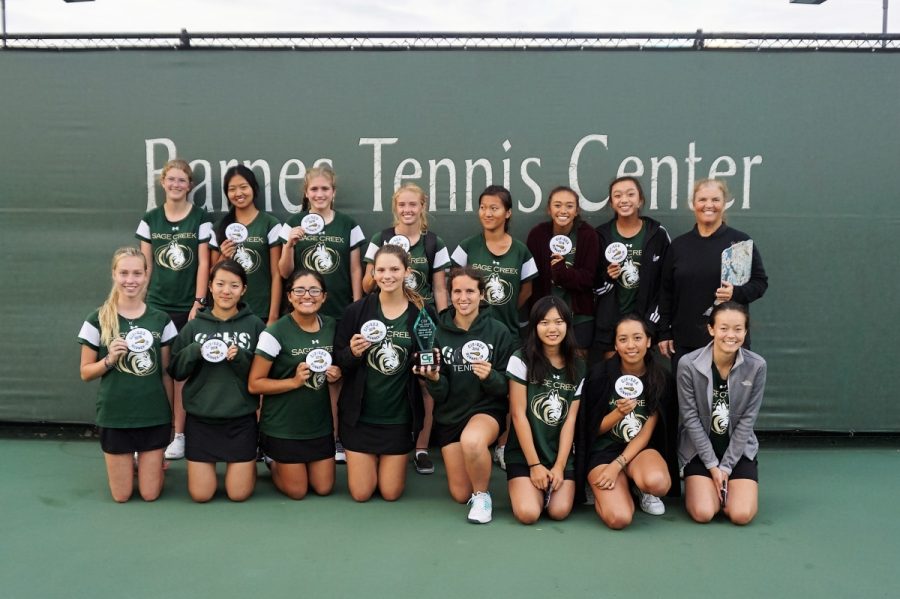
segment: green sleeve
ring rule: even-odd
[[[442,373],[439,379],[436,383],[426,378],[426,385],[429,392],[435,402],[442,402],[446,400],[450,389],[449,380],[445,374],[446,373]]]
[[[199,343],[190,341],[189,329],[184,329],[179,335],[173,345],[172,354],[168,371],[171,376],[176,380],[180,381],[185,380],[191,376],[197,370],[199,362],[202,360],[201,351],[201,347]],[[184,334],[188,331],[188,335]]]
[[[249,372],[254,353],[252,351],[241,348],[238,348],[237,356],[229,363],[232,370],[239,379],[246,381],[249,377]]]

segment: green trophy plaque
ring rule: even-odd
[[[423,367],[436,365],[435,357],[433,349],[436,326],[424,306],[420,311],[414,323],[413,330],[419,349],[417,363],[418,366]]]

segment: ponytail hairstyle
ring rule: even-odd
[[[228,193],[228,189],[230,182],[235,176],[239,176],[245,179],[251,188],[253,195],[253,204],[258,210],[257,199],[259,195],[259,184],[252,169],[240,164],[228,168],[223,177],[223,192],[227,199]],[[215,231],[216,239],[220,245],[225,238],[225,230],[228,226],[236,221],[236,209],[234,205],[229,202],[230,206],[228,211],[218,224]]]
[[[398,198],[402,193],[407,192],[413,193],[417,195],[422,207],[419,217],[419,228],[421,233],[425,233],[428,229],[427,196],[422,188],[415,184],[411,183],[406,183],[396,190],[392,197],[392,210],[394,219],[393,223],[394,227],[400,224],[400,219],[397,207]],[[385,242],[388,240],[381,240]]]
[[[106,300],[100,307],[98,311],[98,318],[100,326],[101,344],[108,347],[112,341],[120,336],[118,313],[119,290],[115,281],[115,274],[119,261],[124,258],[135,257],[140,258],[146,273],[147,263],[146,258],[140,250],[130,245],[116,250],[113,255],[111,269],[113,284],[110,292]],[[142,295],[146,292],[146,282]]]
[[[494,196],[500,199],[506,211],[510,211],[510,217],[505,219],[504,224],[504,232],[508,232],[510,223],[512,216],[512,200],[510,191],[504,187],[499,185],[490,185],[480,194],[478,203],[480,208],[482,200],[485,196]]]
[[[551,309],[555,308],[565,322],[567,329],[561,345],[561,353],[565,364],[566,374],[570,381],[577,383],[575,379],[577,374],[576,369],[577,358],[573,324],[573,313],[565,301],[558,297],[550,295],[541,298],[535,302],[530,313],[526,337],[523,347],[524,361],[527,369],[529,382],[539,384],[551,374],[552,366],[544,351],[543,344],[539,338],[537,332],[538,323],[544,319]]]
[[[316,167],[312,167],[306,170],[304,177],[302,204],[302,211],[310,211],[310,203],[307,196],[307,192],[310,182],[317,177],[323,177],[329,180],[333,190],[336,192],[337,185],[336,176],[332,168],[326,165]],[[332,199],[332,209],[334,203]]]
[[[410,269],[410,261],[409,254],[399,246],[391,244],[385,244],[376,251],[372,264],[377,264],[378,258],[383,255],[389,255],[396,256],[401,262],[405,270]],[[417,292],[407,286],[404,279],[401,285],[403,293],[407,300],[421,310],[424,305],[424,298]]]
[[[643,395],[650,413],[657,412],[662,406],[664,394],[666,393],[666,372],[654,359],[649,347],[644,356],[645,375],[644,380],[645,384]],[[645,335],[648,339],[652,339],[652,334],[646,321],[636,313],[631,313],[623,316],[615,323],[614,332],[623,322],[636,322],[640,324]]]
[[[709,327],[715,327],[715,321],[718,314],[725,311],[736,311],[742,313],[745,318],[745,330],[749,332],[750,328],[750,321],[749,310],[746,305],[733,300],[730,300],[714,306],[708,318],[708,323]]]

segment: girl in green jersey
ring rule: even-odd
[[[288,298],[293,310],[268,327],[260,336],[249,378],[249,391],[264,394],[260,422],[260,447],[271,461],[272,479],[277,489],[292,499],[304,499],[310,486],[317,495],[331,494],[335,479],[334,441],[329,388],[341,378],[341,369],[335,364],[327,365],[328,360],[334,353],[335,319],[319,313],[327,297],[326,285],[321,274],[300,268],[288,280]],[[321,361],[315,366],[309,363],[308,357],[314,351]]]
[[[509,383],[510,409],[513,426],[505,453],[509,494],[514,516],[524,524],[535,523],[545,509],[550,519],[559,520],[566,518],[572,509],[575,493],[573,447],[576,420],[585,370],[584,362],[576,354],[572,312],[560,297],[546,296],[535,303],[531,311],[524,347],[510,358],[507,368]]]
[[[175,326],[164,312],[149,307],[144,301],[148,280],[147,262],[140,251],[132,247],[124,247],[115,252],[112,263],[113,286],[105,303],[85,320],[78,337],[81,346],[80,374],[83,381],[100,380],[97,407],[97,419],[112,498],[118,502],[125,502],[132,496],[134,485],[134,455],[136,459],[139,493],[145,501],[154,501],[163,489],[163,451],[168,443],[170,430],[172,383],[166,372],[170,355],[169,346],[176,334]],[[129,349],[126,334],[137,331]]]

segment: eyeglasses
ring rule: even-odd
[[[301,297],[305,294],[307,294],[311,297],[315,298],[320,296],[323,294],[323,290],[318,287],[304,288],[306,287],[296,287],[291,289],[290,288],[290,293],[296,297]]]

